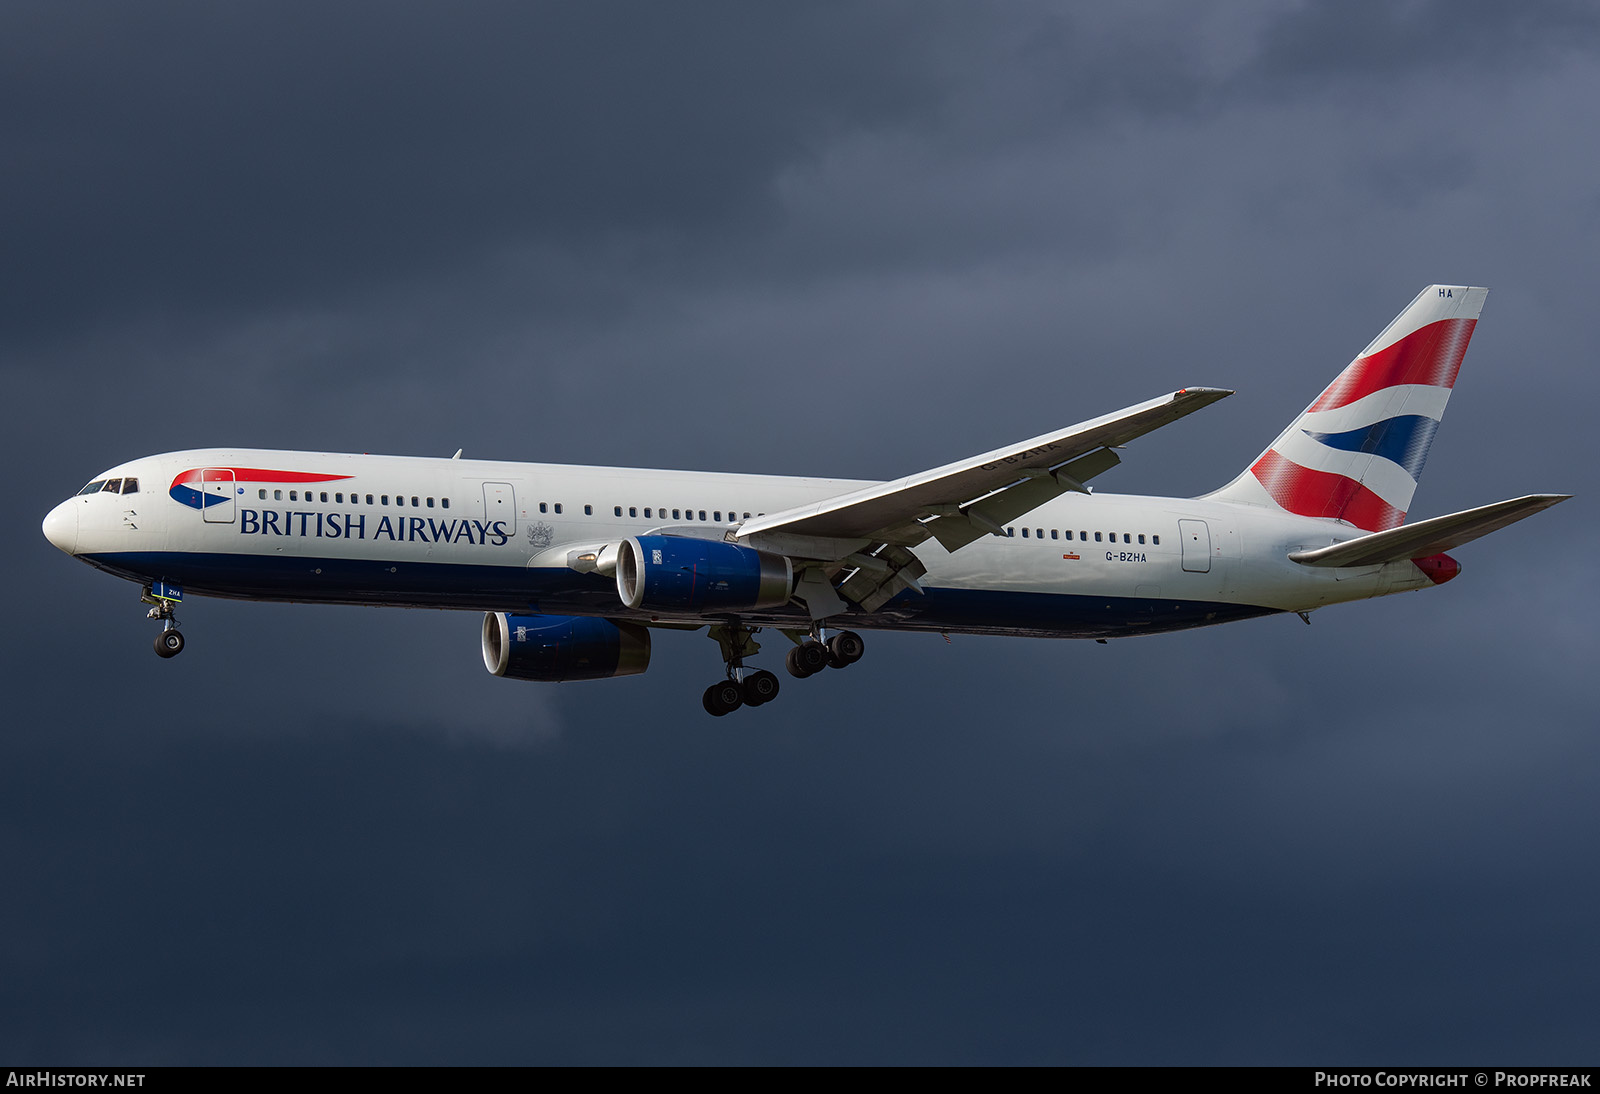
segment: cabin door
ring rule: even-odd
[[[509,535],[516,535],[516,507],[513,485],[502,482],[485,482],[483,488],[484,524],[491,527],[494,521],[504,521],[504,531]]]
[[[1209,530],[1206,521],[1198,519],[1185,519],[1179,521],[1181,547],[1182,569],[1189,572],[1205,573],[1210,571],[1211,561],[1211,547]]]
[[[204,521],[208,523],[230,524],[235,521],[236,505],[235,499],[236,487],[234,470],[227,468],[204,468],[201,473],[202,508]]]

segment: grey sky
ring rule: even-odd
[[[1595,1051],[1596,637],[1593,275],[1596,229],[1597,20],[1586,6],[1546,4],[1126,5],[1095,14],[1050,4],[686,5],[39,5],[0,9],[0,367],[12,413],[5,439],[15,622],[0,640],[11,713],[0,747],[0,1057],[41,1062],[1547,1062],[1591,1059]],[[712,722],[697,700],[720,666],[704,636],[663,635],[645,677],[557,687],[495,681],[480,669],[476,616],[192,601],[183,658],[157,662],[135,589],[61,557],[37,532],[43,513],[102,467],[151,451],[228,444],[874,477],[907,473],[1193,383],[1238,388],[1236,397],[1131,446],[1101,490],[1193,495],[1231,478],[1424,284],[1483,283],[1492,291],[1416,499],[1418,517],[1543,490],[1579,498],[1460,552],[1462,578],[1422,594],[1148,640],[1092,644],[872,635],[860,666],[786,686],[774,705]]]

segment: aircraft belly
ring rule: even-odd
[[[712,621],[702,617],[661,615],[627,611],[618,601],[614,580],[598,574],[579,574],[567,569],[394,559],[159,552],[119,552],[84,557],[93,565],[133,581],[166,580],[181,584],[187,593],[225,598],[490,611],[518,610],[549,614],[589,614],[648,622],[697,624]],[[1100,592],[1050,592],[925,586],[924,594],[905,591],[875,614],[854,611],[828,619],[829,627],[1052,637],[1118,637],[1190,628],[1271,613],[1278,609],[1175,596],[1149,597]],[[753,625],[807,628],[810,620],[796,605],[788,609],[741,615]]]

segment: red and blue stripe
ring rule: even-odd
[[[205,494],[204,489],[205,483],[226,482],[285,483],[314,483],[344,480],[353,476],[337,475],[255,468],[221,467],[190,468],[174,478],[169,489],[169,497],[191,508],[200,509],[225,502],[229,497]]]

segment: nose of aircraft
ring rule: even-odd
[[[79,524],[78,506],[74,503],[76,499],[70,499],[54,507],[45,518],[42,525],[43,534],[57,548],[70,555],[75,553],[78,538]]]

